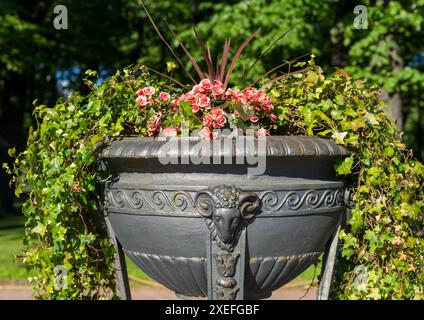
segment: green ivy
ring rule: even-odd
[[[343,247],[339,255],[333,297],[337,299],[423,299],[423,240],[416,235],[422,225],[424,168],[400,142],[394,127],[382,110],[382,105],[378,98],[379,90],[363,81],[353,79],[343,70],[328,78],[311,59],[308,70],[277,83],[266,89],[272,98],[279,119],[271,129],[271,134],[314,135],[330,138],[353,151],[352,156],[340,161],[335,168],[337,172],[356,183],[354,198],[356,204],[349,224],[342,232]],[[90,94],[84,97],[75,92],[65,101],[59,101],[52,109],[43,105],[36,107],[34,114],[38,124],[35,130],[30,131],[27,149],[16,157],[15,165],[12,171],[17,195],[29,189],[29,196],[22,209],[27,218],[25,240],[27,247],[23,260],[31,272],[31,279],[37,297],[43,299],[96,299],[116,297],[116,287],[113,265],[114,250],[101,224],[96,188],[103,175],[96,161],[96,151],[101,143],[127,135],[146,135],[146,116],[139,113],[134,94],[139,87],[153,84],[157,87],[169,87],[169,83],[154,83],[142,67],[132,67],[120,72],[98,87],[90,79],[85,83],[93,89]],[[55,287],[55,268],[62,264],[68,271],[65,287]],[[366,284],[359,286],[355,285],[355,268],[359,264],[367,269]],[[88,72],[87,76],[96,76],[95,72]]]
[[[383,105],[379,100],[379,88],[368,84],[364,80],[352,79],[346,71],[340,70],[327,79],[321,69],[315,65],[312,60],[308,71],[303,74],[296,75],[274,86],[270,91],[276,104],[280,122],[276,124],[274,134],[314,135],[332,138],[338,143],[353,151],[352,155],[338,162],[335,168],[337,173],[353,181],[356,185],[353,198],[355,204],[349,224],[341,233],[342,247],[339,254],[332,297],[336,299],[424,299],[424,239],[417,235],[423,225],[424,203],[424,165],[413,158],[412,152],[405,149],[405,145],[400,141],[394,125],[385,114]],[[359,265],[365,272],[363,279],[357,270]]]
[[[133,73],[139,68],[130,68],[118,73],[98,88],[90,79],[85,83],[94,90],[86,98],[74,92],[66,101],[60,101],[52,108],[42,105],[35,107],[34,116],[38,124],[36,129],[30,132],[26,150],[16,157],[13,180],[16,184],[17,197],[24,190],[30,190],[28,199],[23,206],[23,212],[27,218],[25,228],[25,243],[28,248],[23,257],[23,261],[31,272],[30,280],[33,284],[36,297],[43,299],[100,299],[114,296],[116,287],[113,265],[114,250],[110,243],[99,216],[99,206],[96,194],[99,177],[95,151],[101,141],[108,141],[121,135],[141,135],[145,130],[145,119],[141,118],[134,102],[134,88],[147,80],[147,73],[143,72],[138,78]],[[64,266],[68,272],[65,286],[61,288],[55,287],[56,275],[54,271],[57,266]],[[96,76],[96,72],[88,71],[87,76]]]

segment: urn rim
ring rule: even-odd
[[[336,144],[333,140],[318,137],[302,136],[269,136],[264,138],[265,152],[259,153],[258,151],[260,143],[258,138],[242,136],[232,140],[232,144],[230,148],[223,148],[213,149],[213,143],[218,140],[202,140],[196,137],[178,137],[173,139],[146,137],[125,137],[102,145],[99,155],[100,159],[126,159],[131,158],[150,159],[154,159],[164,155],[176,157],[188,157],[199,152],[197,146],[200,143],[210,144],[210,156],[229,156],[254,157],[266,155],[266,157],[286,158],[289,157],[317,157],[334,158],[342,156],[347,156],[352,153],[344,147]],[[172,141],[176,142],[178,147],[167,148],[166,144]],[[188,147],[182,147],[183,143]]]

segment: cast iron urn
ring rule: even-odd
[[[290,281],[315,262],[331,243],[346,213],[346,185],[334,172],[334,164],[337,158],[349,155],[348,151],[329,140],[314,137],[292,136],[273,136],[265,138],[262,152],[259,143],[241,145],[235,138],[229,149],[212,147],[213,141],[204,142],[210,145],[210,154],[198,148],[199,141],[186,138],[174,138],[174,148],[166,148],[170,141],[150,138],[126,138],[110,143],[99,156],[109,167],[112,178],[105,183],[103,190],[104,208],[112,232],[125,253],[149,276],[173,291],[180,297],[191,298],[205,297],[225,300],[260,299],[269,297],[273,291]],[[239,159],[262,156],[265,163],[264,171],[253,175],[248,173],[252,165]],[[217,158],[226,158],[217,165]],[[163,158],[170,157],[165,165]],[[197,161],[200,156],[205,161]]]

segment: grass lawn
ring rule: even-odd
[[[10,216],[8,217],[0,217],[0,281],[13,281],[26,279],[26,273],[24,267],[16,261],[15,257],[22,251],[23,247],[22,241],[24,233],[23,229],[24,223],[24,217],[16,216]],[[141,271],[131,260],[127,258],[127,268],[129,274],[138,278],[146,280],[151,280],[148,276]],[[298,277],[299,280],[311,280],[314,274],[314,266],[311,266]],[[317,267],[315,280],[320,271],[320,266]]]
[[[22,243],[24,232],[24,217],[20,216],[9,216],[5,217],[0,217],[0,281],[8,281],[25,280],[27,277],[24,266],[17,261],[15,257],[20,254],[23,249],[23,243]],[[146,280],[151,279],[141,271],[131,260],[127,258],[127,265],[129,274],[138,278]]]
[[[24,233],[23,229],[24,221],[24,217],[18,217],[14,216],[5,218],[0,217],[0,280],[19,280],[26,279],[26,273],[24,267],[15,260],[15,256],[19,254],[22,251],[23,247],[22,241]]]

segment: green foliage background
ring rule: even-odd
[[[267,89],[272,98],[279,121],[271,130],[272,134],[306,135],[328,137],[352,150],[354,155],[340,161],[335,168],[337,172],[355,183],[354,200],[356,204],[349,224],[342,232],[343,247],[340,253],[333,295],[337,299],[423,299],[423,240],[417,234],[422,225],[424,168],[396,137],[395,128],[382,110],[378,88],[364,81],[356,80],[342,71],[327,78],[311,58],[308,70],[277,83]],[[145,135],[146,120],[138,111],[134,93],[139,87],[153,84],[159,87],[165,83],[153,81],[145,71],[136,77],[138,66],[121,71],[98,87],[88,79],[86,84],[94,90],[86,96],[75,93],[66,101],[60,101],[52,108],[42,105],[36,107],[34,115],[38,125],[30,134],[26,150],[17,156],[13,170],[17,194],[25,187],[32,189],[23,210],[27,218],[25,240],[28,246],[24,261],[28,268],[33,270],[31,279],[38,297],[44,299],[94,299],[114,297],[116,288],[112,263],[113,250],[99,222],[98,201],[96,189],[103,174],[95,161],[98,144],[125,135]],[[69,271],[66,288],[55,288],[54,269],[57,265],[64,265]],[[367,281],[359,287],[355,285],[355,268],[358,264],[364,266],[368,273]]]

